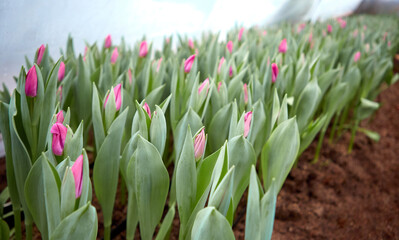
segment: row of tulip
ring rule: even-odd
[[[8,191],[13,207],[16,239],[21,239],[21,210],[23,214],[27,240],[32,238],[32,224],[37,225],[43,239],[96,239],[98,222],[96,210],[92,205],[92,181],[96,198],[100,204],[104,222],[104,237],[109,240],[118,182],[128,191],[126,238],[132,240],[138,225],[142,239],[152,239],[156,228],[159,227],[156,239],[168,239],[177,207],[180,224],[179,239],[234,239],[232,225],[236,210],[248,186],[248,198],[245,235],[247,239],[271,239],[277,195],[297,158],[320,133],[316,160],[327,128],[332,121],[331,139],[345,128],[351,128],[353,138],[359,129],[376,140],[377,134],[358,127],[360,121],[370,116],[380,105],[374,101],[383,83],[392,84],[399,78],[392,74],[392,58],[399,45],[397,38],[398,20],[392,17],[368,17],[362,16],[316,24],[284,25],[267,31],[256,28],[233,30],[227,34],[227,41],[220,41],[216,34],[205,34],[199,42],[179,36],[179,43],[174,51],[171,38],[165,38],[162,50],[152,51],[152,45],[143,40],[130,49],[122,38],[120,46],[114,45],[109,34],[100,48],[95,44],[87,45],[83,55],[76,57],[71,37],[62,58],[55,62],[49,55],[49,47],[42,45],[37,51],[33,64],[26,57],[26,70],[23,66],[17,80],[17,87],[11,95],[6,88],[0,95],[0,129],[5,143]],[[86,151],[90,152],[94,162],[91,179],[89,159]],[[163,218],[165,207],[169,210]]]

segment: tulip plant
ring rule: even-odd
[[[358,130],[378,141],[378,134],[360,127],[360,121],[371,116],[380,105],[375,100],[383,85],[392,85],[399,77],[392,73],[392,57],[398,49],[398,20],[393,17],[371,17],[361,16],[318,23],[284,24],[266,31],[258,28],[234,29],[227,34],[226,41],[219,40],[218,34],[206,34],[200,39],[189,39],[180,35],[174,49],[171,37],[165,38],[162,49],[153,51],[150,42],[146,38],[131,46],[123,40],[116,46],[109,34],[101,45],[87,44],[82,54],[75,55],[72,38],[68,39],[66,50],[58,61],[51,58],[48,46],[40,46],[32,63],[26,57],[26,66],[21,68],[16,89],[11,93],[5,88],[0,94],[0,129],[5,145],[8,189],[0,195],[1,204],[9,197],[13,205],[14,231],[1,219],[0,226],[6,236],[14,235],[15,239],[32,239],[34,223],[44,239],[96,239],[98,227],[104,229],[104,239],[110,239],[114,206],[119,185],[123,200],[127,190],[126,215],[126,239],[133,239],[138,228],[142,239],[168,239],[174,225],[174,219],[179,219],[179,239],[234,239],[232,228],[237,209],[247,191],[245,239],[271,239],[277,196],[296,160],[319,134],[319,141],[315,156],[316,162],[327,130],[331,126],[329,141],[334,142],[346,129],[351,131],[350,152]],[[102,211],[103,227],[98,225],[97,211]],[[101,207],[96,210],[91,204],[94,198]],[[26,233],[22,233],[22,211]]]

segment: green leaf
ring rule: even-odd
[[[77,129],[74,134],[72,130],[68,125],[67,128],[68,129],[64,147],[64,156],[69,156],[72,161],[75,161],[81,154],[81,150],[83,147],[83,123],[82,121],[79,125],[78,129]]]
[[[221,213],[225,216],[227,216],[228,211],[232,196],[233,188],[234,175],[235,171],[235,166],[233,165],[225,175],[214,191],[210,194],[208,206],[215,206],[218,210]]]
[[[280,124],[273,132],[268,140],[265,144],[262,150],[261,159],[261,163],[263,176],[264,186],[266,190],[270,187],[273,177],[276,181],[277,190],[280,190],[294,163],[299,149],[300,142],[298,128],[295,117]]]
[[[65,171],[65,172],[61,186],[61,219],[63,219],[73,212],[75,204],[75,181],[71,170],[68,166]]]
[[[174,143],[176,156],[180,156],[181,149],[182,149],[186,134],[187,128],[189,125],[191,129],[191,134],[195,134],[202,126],[202,122],[201,119],[196,112],[189,108],[189,109],[183,117],[178,123],[174,132]]]
[[[144,240],[152,239],[153,233],[161,218],[165,204],[169,188],[169,175],[163,163],[162,159],[154,145],[147,141],[143,137],[139,136],[137,149],[135,159],[135,178],[139,220],[141,237]]]
[[[159,152],[162,157],[164,155],[163,154],[166,142],[167,132],[167,126],[165,117],[163,112],[162,109],[157,106],[156,105],[156,109],[153,114],[150,127],[150,141],[155,145]]]
[[[257,157],[260,153],[266,138],[266,133],[265,129],[266,125],[266,115],[262,101],[257,101],[253,106],[253,114],[252,116],[250,130],[248,134],[247,139],[249,140],[253,147],[255,151]]]
[[[59,188],[57,182],[59,182],[58,175],[56,171],[48,161],[44,154],[40,157],[39,157],[33,166],[26,179],[25,188],[25,196],[27,204],[34,220],[44,239],[49,239],[49,237],[61,221],[60,212],[60,203]]]
[[[175,214],[175,204],[172,204],[172,205],[169,209],[162,223],[158,233],[155,239],[156,240],[160,240],[169,239],[168,235],[170,234],[171,228]]]
[[[230,103],[222,108],[216,113],[212,119],[208,129],[209,144],[209,148],[211,152],[215,151],[219,148],[221,147],[228,137],[229,129],[229,125],[228,121],[231,117],[232,108],[232,104]]]
[[[365,119],[369,117],[379,108],[380,104],[376,102],[363,98],[360,99],[360,104],[356,110],[356,118],[357,120],[361,120]]]
[[[251,166],[250,180],[248,194],[247,207],[246,211],[245,232],[245,240],[260,240],[260,222],[261,216],[260,197],[259,186],[258,186],[256,170],[254,165]]]
[[[62,220],[60,224],[56,228],[51,236],[51,240],[67,240],[86,239],[90,239],[94,240],[96,239],[98,227],[96,210],[92,205],[91,207],[89,202],[87,204],[81,207],[77,210]]]
[[[104,127],[102,118],[101,113],[101,107],[97,89],[94,82],[93,85],[93,98],[92,103],[93,101],[92,110],[92,117],[94,134],[95,144],[97,151],[99,150],[101,146],[104,141],[105,137]]]
[[[261,239],[271,239],[272,235],[274,222],[276,203],[277,198],[276,187],[276,182],[272,178],[272,182],[270,187],[266,193],[263,196],[261,200],[260,225],[260,235]]]
[[[223,240],[231,240],[235,239],[233,232],[229,223],[225,217],[221,214],[213,207],[207,207],[200,211],[199,211],[195,220],[193,228],[192,227],[191,238],[193,240],[214,239]]]
[[[358,128],[358,132],[359,131],[363,133],[368,137],[376,142],[378,142],[380,139],[380,135],[376,132],[363,128]]]
[[[176,175],[176,197],[178,206],[180,222],[183,229],[188,220],[195,205],[196,195],[197,180],[196,169],[196,164],[194,154],[194,146],[191,133],[190,127],[188,127],[186,133],[185,141],[180,156],[179,161],[175,164],[177,164]]]
[[[93,170],[93,183],[97,198],[102,208],[104,219],[104,226],[111,226],[112,216],[118,179],[121,141],[123,131],[128,110],[129,109],[125,109],[114,121],[108,130],[108,134],[100,148],[96,157]]]
[[[0,219],[0,238],[3,239],[9,239],[10,237],[10,233],[8,232],[10,232],[8,224],[2,219]]]

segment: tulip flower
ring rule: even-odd
[[[140,45],[139,54],[140,57],[146,57],[146,56],[148,52],[147,42],[146,41],[142,41]]]
[[[391,41],[388,41],[387,45],[389,46],[387,47],[391,47]]]
[[[275,83],[276,79],[277,79],[279,71],[278,67],[276,63],[272,63],[271,67],[272,69],[272,83]]]
[[[228,50],[230,53],[231,55],[233,48],[233,42],[231,41],[229,41],[226,46]]]
[[[265,29],[262,34],[264,36],[268,35],[267,34],[267,31]]]
[[[247,85],[245,82],[243,86],[244,96],[244,101],[246,105],[248,102],[248,90]]]
[[[65,141],[67,132],[67,129],[62,123],[56,122],[52,127],[50,131],[53,135],[52,142],[52,150],[55,155],[60,156],[62,155],[64,148]]]
[[[247,137],[249,133],[251,124],[252,115],[252,111],[250,111],[246,113],[244,117],[244,137]]]
[[[161,65],[162,59],[163,61],[162,57],[158,60],[157,69],[156,67],[156,72],[160,72],[159,71]]]
[[[346,26],[346,21],[344,20],[343,19],[340,23],[340,27],[343,28],[347,27]]]
[[[130,67],[128,70],[129,83],[131,84],[132,82],[132,73]]]
[[[232,66],[230,66],[229,71],[229,77],[232,77],[233,75],[233,71]]]
[[[113,89],[115,97],[116,109],[118,111],[120,109],[122,101],[121,90],[121,84],[119,84],[114,88]],[[104,108],[105,108],[109,97],[109,93],[104,103]]]
[[[105,41],[104,47],[106,48],[110,48],[112,44],[112,41],[110,33],[106,38]]]
[[[205,135],[204,128],[195,136],[194,145],[194,152],[196,161],[200,160],[202,157],[204,153],[205,147],[206,138]]]
[[[332,26],[330,25],[327,26],[327,31],[328,33],[332,33]]]
[[[217,90],[219,93],[220,89],[220,88],[222,84],[222,82],[219,82],[218,85]]]
[[[305,25],[307,24],[303,23],[299,25],[298,26],[297,32],[299,33],[307,26]]]
[[[60,65],[58,73],[58,81],[62,81],[64,77],[65,73],[65,66],[64,62],[61,62]]]
[[[151,111],[149,105],[146,103],[144,103],[143,109],[146,111],[150,119],[151,119]]]
[[[37,75],[35,66],[32,66],[29,70],[26,76],[25,88],[25,92],[26,96],[33,97],[35,97],[37,93],[37,86],[38,84],[37,79]]]
[[[354,62],[356,62],[360,59],[361,55],[360,51],[359,51],[355,53],[354,58]]]
[[[111,63],[114,64],[115,64],[119,55],[118,51],[119,50],[115,47],[112,53],[111,58]]]
[[[281,42],[279,46],[279,52],[281,53],[285,53],[287,50],[287,41],[285,37]]]
[[[192,49],[194,49],[194,44],[191,38],[190,40],[189,38],[188,42],[188,46]]]
[[[223,56],[220,60],[218,67],[218,72],[219,74],[222,66],[222,65],[225,60],[225,59]]]
[[[45,46],[42,44],[39,48],[37,54],[37,65],[40,65],[41,62],[45,51]]]
[[[64,117],[63,112],[61,109],[57,114],[56,117],[56,121],[57,123],[61,123],[61,125],[64,121]]]
[[[195,55],[192,55],[188,58],[187,58],[186,62],[185,60],[184,69],[185,73],[189,73],[191,69],[195,59]]]
[[[83,155],[80,155],[76,160],[71,168],[71,172],[72,171],[75,183],[75,197],[76,199],[80,197],[82,192],[83,173]]]
[[[202,89],[206,88],[206,93],[208,93],[209,83],[209,79],[207,79],[209,78],[205,79],[201,85],[199,86],[198,90],[198,94],[199,94],[204,90]]]
[[[238,36],[238,40],[241,41],[244,30],[244,28],[242,27],[239,32]]]

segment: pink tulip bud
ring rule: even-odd
[[[281,42],[279,46],[279,52],[281,53],[285,53],[287,50],[287,41],[285,37]]]
[[[166,38],[166,43],[169,44],[170,42],[170,38]]]
[[[279,71],[278,67],[276,63],[272,63],[271,67],[272,69],[272,83],[275,83],[276,79],[277,79]]]
[[[247,85],[245,82],[243,86],[244,96],[244,101],[246,105],[248,102],[248,90]]]
[[[204,153],[205,147],[206,138],[204,130],[204,128],[195,136],[194,145],[194,149],[195,157],[196,161],[200,160],[202,157]]]
[[[217,90],[219,93],[220,90],[221,85],[222,87],[222,82],[219,82],[218,85]]]
[[[114,93],[115,97],[116,109],[118,111],[120,109],[122,101],[121,90],[121,84],[119,84],[114,87],[116,88],[113,88]],[[109,97],[109,93],[104,103],[104,108],[105,108]]]
[[[71,168],[71,172],[72,171],[75,183],[75,197],[76,199],[80,197],[82,192],[83,173],[83,155],[80,155],[76,160]]]
[[[264,35],[262,36],[266,36],[267,35],[267,31],[265,29],[262,34]]]
[[[57,88],[57,95],[59,95],[60,99],[60,103],[62,100],[62,86],[59,86],[58,90]]]
[[[159,72],[160,67],[163,59],[162,60],[162,56],[158,61],[156,72]]]
[[[356,62],[360,59],[361,55],[360,51],[359,51],[355,53],[354,58],[354,62]]]
[[[61,125],[64,121],[64,118],[63,111],[61,110],[57,113],[56,118],[56,122],[61,123]]]
[[[33,97],[35,97],[37,93],[37,86],[38,84],[37,79],[37,75],[35,66],[32,66],[29,70],[26,76],[25,88],[25,92],[26,96]]]
[[[229,41],[226,46],[228,50],[230,53],[231,55],[233,48],[233,42],[231,41]]]
[[[56,122],[52,127],[50,131],[51,132],[53,137],[52,140],[52,150],[55,155],[60,156],[62,155],[64,148],[65,141],[67,132],[67,128],[61,123]]]
[[[340,27],[343,28],[347,27],[346,26],[346,21],[344,20],[343,19],[340,23]]]
[[[194,44],[191,38],[190,40],[189,38],[188,42],[188,46],[192,49],[194,49]]]
[[[199,86],[198,90],[198,94],[199,94],[204,90],[202,89],[206,88],[206,94],[208,93],[209,83],[209,78],[207,78],[207,80],[206,78],[200,86]]]
[[[112,41],[110,33],[106,38],[105,41],[104,47],[106,48],[110,48],[112,44]]]
[[[195,59],[195,55],[192,55],[188,58],[187,58],[186,62],[185,60],[184,69],[185,73],[189,73],[191,69]]]
[[[233,71],[232,66],[230,66],[229,71],[229,77],[231,78],[233,75]]]
[[[142,41],[140,45],[139,54],[140,57],[146,57],[146,56],[148,52],[147,42],[146,41]]]
[[[238,40],[241,41],[244,30],[244,28],[242,27],[239,32],[238,36]]]
[[[365,32],[367,29],[367,25],[364,25],[363,28]]]
[[[146,111],[150,119],[151,119],[151,111],[149,105],[146,103],[144,103],[143,109]]]
[[[132,82],[132,72],[130,68],[128,70],[129,83],[131,84]]]
[[[303,23],[299,25],[298,26],[297,32],[299,33],[307,26],[305,25],[307,24]]]
[[[119,50],[115,47],[112,53],[111,58],[111,63],[114,64],[115,64],[119,55],[118,51]]]
[[[327,25],[327,31],[328,33],[332,33],[332,26],[331,25]]]
[[[357,37],[358,33],[358,30],[356,29],[354,30],[352,36],[353,34],[353,38]]]
[[[388,41],[387,45],[389,46],[387,47],[391,47],[391,41]]]
[[[37,54],[37,65],[40,65],[41,62],[45,51],[45,46],[42,44],[39,48]]]
[[[244,137],[246,138],[248,135],[250,130],[252,115],[252,111],[250,111],[246,113],[244,117]]]
[[[222,66],[222,65],[225,60],[225,59],[223,56],[220,60],[218,67],[218,72],[219,74]]]
[[[312,41],[312,36],[313,38],[312,33],[312,31],[309,36],[309,39],[308,40],[310,44]]]
[[[65,73],[65,66],[64,62],[61,62],[60,65],[58,73],[58,81],[62,81],[64,77]]]
[[[88,48],[89,47],[85,46],[84,53],[83,60],[86,61],[87,51],[88,53]]]

